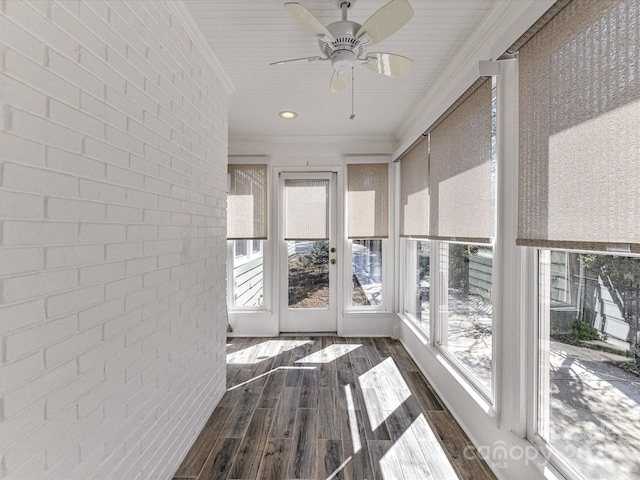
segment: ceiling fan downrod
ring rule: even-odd
[[[352,68],[352,76],[351,74],[352,82],[352,89],[351,94],[352,98],[351,107],[351,111],[350,120],[354,120],[355,118],[354,106],[355,86],[355,71],[353,67]]]
[[[347,21],[347,13],[348,9],[351,5],[351,2],[346,1],[342,1],[339,6],[341,10],[342,14],[342,22]]]

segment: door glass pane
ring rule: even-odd
[[[382,305],[382,239],[361,239],[352,241],[352,278],[353,282],[352,297],[352,306],[377,306]]]
[[[288,308],[329,308],[329,242],[324,240],[299,240],[295,241],[287,241],[288,257]]]

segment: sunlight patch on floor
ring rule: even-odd
[[[328,346],[317,352],[315,352],[295,362],[296,363],[318,363],[325,364],[330,363],[347,354],[361,347],[361,344],[334,344]]]
[[[411,423],[411,424],[393,444],[392,448],[379,460],[384,480],[397,478],[394,471],[398,463],[402,466],[402,471],[411,478],[432,478],[440,480],[458,480],[458,477],[442,447],[422,414]]]
[[[404,477],[402,473],[402,469],[397,456],[395,444],[379,459],[379,470],[384,480],[404,480]]]
[[[351,385],[348,384],[344,386],[346,404],[347,402],[347,410],[349,426],[354,454],[358,453],[362,448],[362,444],[360,436],[359,429],[355,405],[351,389]]]
[[[367,391],[368,394],[364,396],[365,407],[372,429],[376,429],[387,417],[391,413],[402,406],[405,400],[411,396],[410,390],[392,358],[390,357],[359,376],[358,380],[363,391]]]
[[[301,347],[308,344],[312,344],[312,341],[304,340],[265,340],[265,341],[253,346],[234,352],[227,354],[227,364],[243,364],[250,365],[259,363],[265,360],[276,356],[286,351]]]

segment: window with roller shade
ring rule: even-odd
[[[454,241],[466,241],[480,243],[490,243],[493,233],[493,212],[491,178],[492,144],[492,79],[483,78],[464,95],[464,99],[451,111],[434,126],[429,129],[429,194],[430,204],[429,235],[431,239]]]
[[[348,189],[348,239],[388,238],[388,163],[373,163],[361,164],[347,165]]]
[[[228,240],[243,239],[267,239],[267,164],[228,164],[229,186],[227,212],[227,236]]]
[[[405,258],[404,263],[406,274],[404,278],[404,315],[414,321],[423,331],[426,335],[430,336],[429,305],[430,286],[429,279],[431,242],[427,239],[429,235],[429,144],[428,137],[424,134],[400,159],[400,236],[404,245]]]
[[[384,240],[388,238],[389,198],[389,182],[388,177],[389,167],[388,163],[353,163],[347,165],[347,236],[351,240],[352,272],[351,307],[383,307],[383,264]]]
[[[494,199],[492,183],[495,179],[495,108],[491,78],[481,78],[470,87],[438,120],[429,130],[429,192],[430,204],[429,235],[438,260],[434,266],[440,294],[437,301],[439,328],[437,342],[440,349],[488,400],[492,400],[493,380],[493,310],[492,306],[493,288],[493,248],[491,244],[494,233]]]
[[[535,386],[536,411],[531,439],[567,478],[635,478],[640,470],[640,444],[635,433],[640,407],[637,385],[638,326],[640,291],[640,256],[640,221],[640,79],[638,65],[640,38],[640,4],[637,0],[571,1],[519,47],[520,123],[518,245],[537,247],[537,273],[538,307],[535,370],[531,377]]]
[[[640,42],[638,38],[639,6],[637,0],[626,1],[572,2],[519,50],[520,106],[520,135],[518,244],[528,246],[640,253]]]
[[[428,140],[424,137],[405,154],[401,157],[400,164],[400,236],[408,238],[425,238],[429,236],[429,190]]]
[[[284,190],[285,213],[284,218],[285,224],[284,237],[285,241],[309,240],[329,240],[329,194],[330,182],[326,179],[285,179]]]
[[[231,254],[229,259],[230,273],[230,307],[237,309],[259,309],[264,307],[264,244],[267,237],[267,164],[237,163],[228,165],[229,183],[227,222],[227,237],[230,243]]]

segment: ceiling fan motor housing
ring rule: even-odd
[[[339,21],[328,25],[327,28],[335,38],[335,42],[327,42],[319,39],[320,47],[326,57],[330,58],[334,70],[340,73],[352,68],[357,59],[363,54],[364,46],[362,42],[356,38],[356,34],[362,25],[349,21]]]

